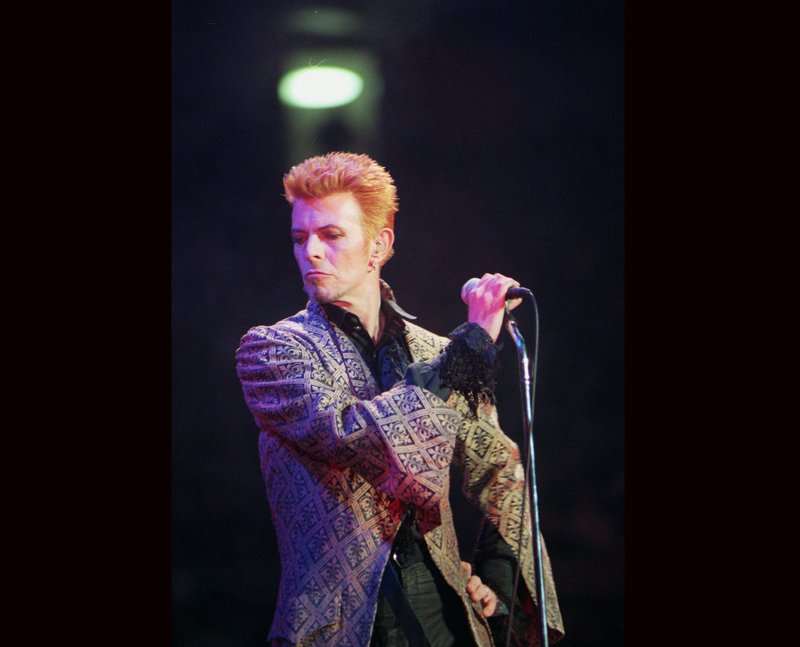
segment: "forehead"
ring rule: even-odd
[[[292,209],[292,228],[305,230],[332,225],[344,228],[360,230],[363,214],[361,209],[357,202],[350,193],[335,193],[322,198],[296,199]]]

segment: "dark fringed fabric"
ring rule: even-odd
[[[498,357],[499,346],[494,344],[489,334],[478,324],[469,322],[459,326],[448,335],[451,341],[442,356],[443,385],[461,393],[467,401],[473,419],[477,417],[477,409],[480,404],[495,404],[494,392],[496,380],[500,367]]]

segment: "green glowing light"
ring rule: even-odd
[[[279,84],[278,93],[281,100],[288,105],[304,108],[329,108],[344,105],[353,101],[361,95],[364,85],[363,78],[355,72],[344,68],[328,66],[318,66],[298,69],[293,70],[284,75]]]

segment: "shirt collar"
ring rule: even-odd
[[[417,318],[407,312],[395,301],[393,292],[385,282],[381,279],[381,311],[385,317],[383,333],[378,343],[391,339],[402,331],[405,327],[404,319],[413,320]],[[329,320],[351,337],[363,335],[367,337],[362,324],[356,315],[335,304],[330,303],[319,305]]]

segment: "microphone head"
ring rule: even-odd
[[[470,292],[476,288],[479,282],[479,278],[470,278],[463,286],[461,292],[461,298],[464,303],[468,305],[468,296]]]

